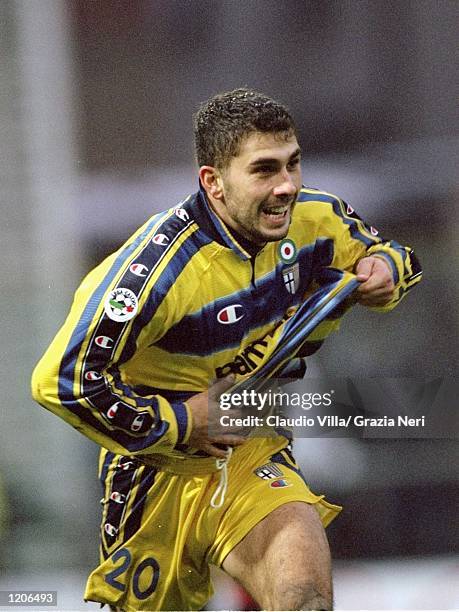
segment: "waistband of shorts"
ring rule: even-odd
[[[197,476],[209,474],[218,471],[215,457],[194,457],[184,455],[180,457],[174,457],[156,454],[147,455],[142,457],[142,462],[157,468],[162,471],[179,475],[193,475]]]
[[[173,456],[156,454],[150,454],[152,455],[142,456],[142,462],[157,468],[162,471],[179,475],[190,475],[199,476],[214,473],[218,471],[215,457],[199,457],[187,455],[186,454]],[[243,445],[234,448],[231,460],[229,464],[230,469],[235,460],[240,461],[249,456],[259,447],[260,443],[264,446],[266,454],[278,452],[278,450],[287,445],[289,440],[280,435],[269,439],[257,438],[250,438]]]

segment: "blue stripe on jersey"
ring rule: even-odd
[[[332,204],[337,201],[335,197],[321,192],[313,193],[307,193],[300,191],[297,198],[297,202],[302,202],[317,201],[324,202]]]
[[[140,528],[143,511],[147,500],[147,495],[151,488],[154,484],[156,475],[158,471],[156,467],[145,466],[136,494],[135,500],[125,524],[124,533],[124,542],[128,541],[138,530]]]
[[[353,238],[362,242],[366,245],[367,248],[382,241],[381,239],[375,238],[371,238],[361,233],[358,227],[357,220],[350,217],[344,215],[340,204],[338,200],[334,200],[332,206],[334,211],[337,216],[341,218],[343,222],[349,227],[350,233]]]
[[[391,248],[397,251],[400,255],[402,259],[404,271],[406,275],[408,272],[407,263],[407,259],[411,260],[410,255],[407,250],[406,248],[405,248],[397,242],[395,241],[390,241],[388,244]]]
[[[218,323],[217,313],[229,305],[250,302],[252,298],[252,288],[247,288],[216,300],[205,306],[198,312],[184,317],[163,336],[155,345],[170,353],[205,357],[226,349],[237,347],[252,330],[264,325],[278,320],[284,314],[286,307],[285,303],[280,300],[275,302],[269,311],[260,305],[250,313],[253,317],[249,320],[244,316],[240,325],[236,323],[230,326],[224,326]],[[258,284],[269,286],[277,272],[272,272]],[[302,300],[299,293],[297,298],[289,302],[290,305],[297,305]]]
[[[277,321],[283,316],[287,308],[298,305],[311,281],[323,267],[329,265],[333,258],[333,242],[329,239],[318,239],[313,245],[309,245],[299,250],[297,259],[300,269],[300,285],[294,295],[287,293],[282,278],[282,270],[289,266],[280,263],[270,272],[256,281],[256,288],[249,287],[217,299],[191,315],[187,315],[171,328],[167,332],[155,345],[171,353],[204,357],[220,351],[236,347],[255,329]],[[235,304],[247,304],[246,311],[250,312],[251,318],[243,317],[240,322],[229,325],[223,325],[218,322],[217,315],[224,308]],[[278,282],[273,282],[277,276]]]
[[[422,269],[419,261],[414,252],[411,248],[407,253],[404,248],[406,255],[409,259],[411,267],[412,272],[411,277],[406,281],[409,282],[415,278],[420,276],[422,273]]]
[[[112,375],[114,382],[113,389],[114,387],[115,392],[118,391],[127,398],[134,399],[137,407],[142,408],[151,407],[152,403],[150,398],[143,397],[135,392],[131,386],[127,385],[122,381],[120,373],[116,366],[112,366],[108,371]]]
[[[356,218],[349,217],[343,214],[342,208],[338,199],[330,195],[318,192],[319,193],[310,193],[300,192],[296,202],[305,202],[317,201],[331,204],[334,212],[337,216],[341,218],[344,223],[349,226],[350,233],[353,238],[362,242],[368,247],[382,241],[377,238],[371,238],[361,233],[358,227],[357,218],[363,223],[356,214]]]
[[[93,318],[103,296],[124,263],[140,244],[152,228],[168,211],[154,217],[144,232],[118,256],[112,267],[90,299],[77,325],[66,352],[67,360],[61,365],[59,385],[59,396],[62,403],[83,420],[89,423],[96,429],[102,433],[107,434],[107,428],[77,402],[73,394],[73,381],[75,364],[81,347],[81,343]],[[131,333],[129,338],[124,347],[120,361],[130,358],[129,349],[135,346],[135,339],[145,324],[149,321],[174,282],[186,264],[200,248],[212,240],[201,234],[199,242],[189,237],[173,256],[170,263],[155,285],[155,294],[156,300],[149,300],[139,316],[134,322],[138,326]],[[162,422],[149,432],[146,438],[132,437],[126,429],[110,430],[112,437],[130,451],[137,451],[152,445],[168,430],[169,426],[166,422]],[[172,405],[177,420],[178,432],[178,443],[182,442],[186,433],[187,423],[187,415],[186,410],[182,403]],[[158,404],[156,398],[150,399],[139,397],[134,397],[132,393],[126,394],[135,400],[138,407],[149,406],[158,414]],[[112,374],[115,378],[117,385],[126,390],[114,367]],[[113,401],[123,399],[112,391]]]
[[[132,274],[130,268],[126,270],[124,274],[118,281],[118,287],[126,287],[132,290],[140,300],[150,278],[162,260],[166,257],[171,249],[174,257],[176,252],[175,244],[182,234],[194,223],[190,220],[187,225],[183,226],[183,221],[176,216],[171,216],[161,226],[161,231],[167,231],[171,236],[166,247],[155,244],[151,241],[147,242],[141,252],[137,255],[136,261],[147,265],[149,272],[147,278],[139,277]],[[106,317],[102,317],[89,344],[84,358],[84,362],[101,371],[111,359],[123,335],[126,324],[122,326]],[[113,342],[113,346],[109,354],[95,344],[94,339],[96,334],[108,336]],[[84,395],[86,394],[84,379],[82,380]],[[139,315],[137,323],[141,322],[141,315]],[[151,298],[147,295],[147,302]],[[136,321],[132,321],[134,326]]]

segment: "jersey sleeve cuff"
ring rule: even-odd
[[[171,407],[174,413],[176,419],[177,425],[177,440],[176,445],[186,444],[190,436],[191,432],[192,422],[191,411],[189,407],[186,403],[180,402],[171,403]]]
[[[394,259],[388,252],[384,251],[374,251],[371,255],[382,259],[388,264],[392,272],[393,280],[395,286],[397,286],[399,282],[400,278],[398,270],[397,265]]]

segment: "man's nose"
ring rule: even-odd
[[[273,191],[273,195],[278,196],[286,195],[293,196],[297,192],[297,188],[293,179],[290,173],[286,169],[280,176],[279,183],[275,187]]]

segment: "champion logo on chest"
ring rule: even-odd
[[[234,304],[226,307],[220,310],[217,314],[217,319],[220,324],[227,325],[235,323],[240,320],[245,316],[244,307],[240,304]]]

